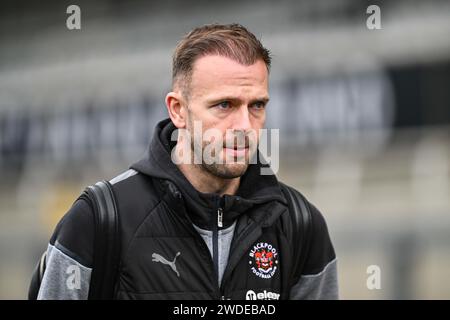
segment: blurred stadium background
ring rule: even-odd
[[[55,225],[84,187],[98,180],[115,176],[143,153],[154,125],[165,116],[164,97],[170,85],[171,55],[177,39],[199,24],[240,22],[254,32],[274,54],[267,124],[268,128],[280,128],[281,152],[279,178],[295,186],[311,199],[326,217],[339,260],[340,293],[342,299],[450,299],[450,1],[365,1],[361,0],[267,1],[115,1],[111,0],[43,1],[3,0],[0,7],[0,299],[25,299],[32,270]],[[66,9],[72,3],[81,7],[81,30],[68,31]],[[381,31],[366,28],[367,7],[373,3],[381,7]],[[366,285],[369,265],[378,265],[381,270],[381,290],[369,290]]]

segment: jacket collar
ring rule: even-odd
[[[145,156],[130,167],[145,175],[162,180],[171,194],[174,201],[182,201],[191,220],[198,226],[204,229],[211,229],[213,223],[215,223],[213,214],[220,204],[223,210],[223,228],[229,227],[238,217],[247,212],[253,207],[260,206],[275,201],[287,204],[275,175],[260,175],[261,163],[250,164],[246,172],[241,178],[240,185],[236,195],[220,195],[216,193],[202,193],[196,190],[171,160],[171,151],[177,142],[171,142],[171,135],[176,128],[170,119],[165,119],[157,124]],[[262,222],[271,223],[275,216],[271,217],[271,214],[278,216],[280,212],[261,210],[260,215],[257,219]]]

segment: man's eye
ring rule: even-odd
[[[263,102],[256,102],[251,106],[255,109],[261,109],[265,108],[265,103]]]
[[[230,102],[226,101],[225,101],[223,102],[222,102],[216,105],[216,107],[220,108],[218,109],[226,110],[230,108],[231,106]]]

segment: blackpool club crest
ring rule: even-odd
[[[261,278],[266,279],[270,279],[275,273],[277,269],[278,263],[278,253],[275,247],[270,244],[266,242],[260,242],[253,246],[253,247],[249,254],[250,259],[249,263],[252,273]]]

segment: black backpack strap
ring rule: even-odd
[[[297,282],[305,265],[308,256],[312,235],[312,219],[309,204],[302,194],[290,187],[280,182],[281,188],[288,202],[289,209],[293,225],[292,240],[294,244],[293,249],[294,249],[293,256],[293,271],[290,277],[290,281],[291,285]]]
[[[94,254],[88,300],[98,300],[113,299],[118,272],[120,259],[120,250],[119,221],[118,212],[112,187],[108,181],[102,181],[90,186],[84,192],[92,202],[94,211],[95,224]]]

